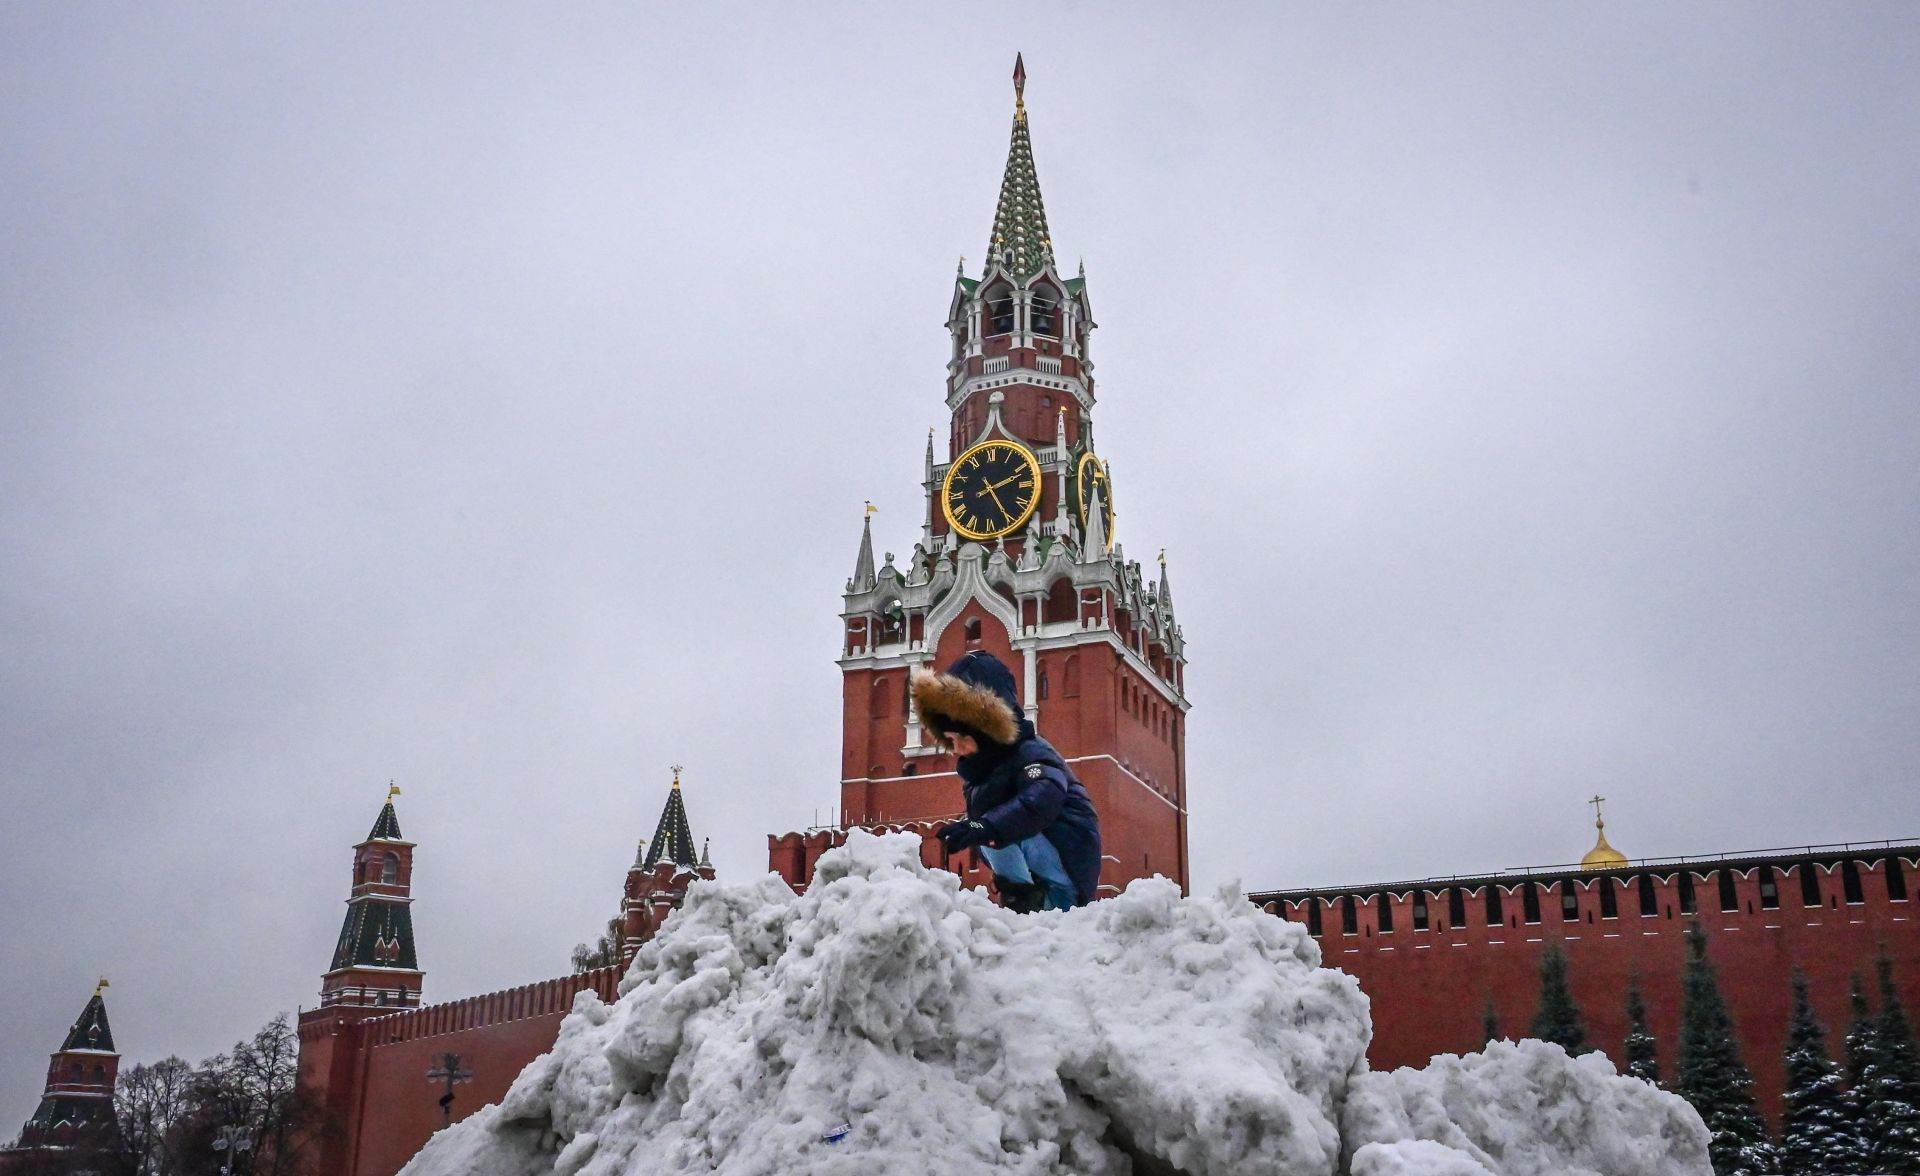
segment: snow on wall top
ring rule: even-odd
[[[1263,913],[1233,892],[1186,899],[1166,880],[1135,881],[1123,895],[1074,912],[1016,916],[919,861],[918,836],[856,832],[820,860],[812,886],[798,898],[774,875],[746,884],[700,883],[636,959],[613,1005],[582,992],[552,1051],[527,1067],[502,1102],[437,1135],[405,1170],[409,1176],[637,1176],[672,1173],[1075,1173],[1326,1173],[1532,1172],[1707,1173],[1706,1132],[1685,1102],[1613,1073],[1603,1059],[1570,1060],[1555,1047],[1530,1043],[1389,1075],[1367,1074],[1368,1004],[1353,978],[1326,968],[1306,930]],[[1579,1135],[1589,1123],[1640,1141],[1603,1152]]]

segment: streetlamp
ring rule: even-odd
[[[438,1101],[443,1113],[443,1127],[450,1125],[455,1084],[470,1082],[473,1076],[463,1056],[454,1052],[446,1052],[439,1055],[438,1063],[426,1073],[429,1081],[445,1081],[445,1093]]]
[[[250,1133],[247,1128],[236,1125],[220,1127],[216,1141],[211,1145],[215,1151],[223,1153],[221,1170],[222,1176],[231,1176],[234,1160],[237,1153],[251,1149]]]

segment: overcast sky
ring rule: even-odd
[[[766,869],[766,834],[806,825],[837,803],[839,598],[870,497],[881,548],[911,549],[926,429],[943,424],[944,314],[957,257],[982,257],[1007,144],[1012,54],[1024,49],[1038,169],[1060,257],[1086,263],[1099,330],[1099,432],[1134,558],[1166,548],[1191,658],[1190,782],[1195,886],[1332,884],[1568,861],[1592,844],[1588,795],[1607,794],[1613,842],[1636,857],[1920,835],[1920,12],[1910,5],[1409,6],[1338,10],[1107,4],[895,6],[268,4],[206,8],[10,3],[0,13],[0,1138],[30,1113],[51,1051],[102,973],[127,1057],[204,1056],[316,997],[348,892],[350,845],[368,831],[391,777],[417,854],[415,923],[430,1000],[556,975],[613,911],[636,837],[650,835],[679,760],[692,824],[726,877]]]

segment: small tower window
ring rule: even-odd
[[[381,877],[381,883],[386,884],[396,884],[398,880],[399,866],[399,858],[396,853],[388,852],[383,859]]]
[[[976,643],[982,639],[982,624],[978,618],[970,618],[964,624],[964,635],[967,642]]]
[[[1858,864],[1852,860],[1847,860],[1842,865],[1842,874],[1844,898],[1849,905],[1863,904],[1864,899]]]
[[[1800,878],[1802,903],[1804,907],[1818,907],[1822,905],[1822,897],[1817,864],[1811,860],[1800,864],[1798,871]]]
[[[1465,910],[1465,897],[1461,887],[1455,886],[1448,889],[1448,915],[1449,925],[1454,928],[1463,927],[1466,921]]]
[[[1541,915],[1538,888],[1533,882],[1527,882],[1522,885],[1521,889],[1523,904],[1523,917],[1525,922],[1529,924],[1538,924],[1541,920]]]
[[[1392,933],[1394,929],[1394,918],[1390,895],[1383,893],[1377,896],[1377,919],[1378,927],[1381,933]]]
[[[1890,856],[1885,861],[1885,877],[1888,896],[1891,901],[1905,902],[1908,898],[1907,885],[1902,864],[1898,857]]]
[[[1342,933],[1349,936],[1357,934],[1357,914],[1355,900],[1352,895],[1346,895],[1341,898],[1341,911]]]
[[[1740,908],[1733,869],[1724,868],[1719,871],[1718,884],[1720,908],[1723,912],[1736,911]]]
[[[1049,698],[1050,692],[1050,686],[1049,677],[1046,665],[1042,663],[1037,669],[1036,682],[1036,692],[1038,700],[1045,700]]]
[[[1602,919],[1614,919],[1618,917],[1618,902],[1614,878],[1603,878],[1599,880],[1600,904],[1600,911]]]
[[[1657,892],[1653,875],[1642,875],[1638,882],[1640,913],[1643,917],[1652,917],[1658,914]]]
[[[1414,931],[1429,931],[1429,911],[1426,891],[1416,891],[1413,900],[1412,915]]]
[[[1489,883],[1486,889],[1486,921],[1488,926],[1499,926],[1504,925],[1503,896],[1498,884]]]
[[[1777,879],[1773,867],[1763,866],[1758,869],[1759,886],[1758,888],[1762,909],[1776,909],[1780,906]]]
[[[1577,922],[1580,917],[1579,905],[1575,883],[1571,880],[1565,880],[1560,884],[1561,898],[1561,913],[1563,921],[1572,922]]]

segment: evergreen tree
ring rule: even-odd
[[[1878,1025],[1870,1010],[1863,976],[1856,971],[1851,977],[1849,1025],[1845,1043],[1845,1072],[1848,1111],[1854,1123],[1854,1133],[1861,1145],[1858,1162],[1845,1171],[1858,1173],[1868,1171],[1865,1166],[1872,1135],[1872,1124],[1866,1113],[1867,1091],[1867,1073],[1877,1071]]]
[[[1488,994],[1483,1011],[1483,1046],[1500,1038],[1497,1012],[1491,994]]]
[[[1541,988],[1538,1008],[1529,1030],[1529,1037],[1559,1044],[1570,1054],[1590,1052],[1581,1015],[1567,984],[1567,958],[1558,943],[1549,945],[1540,960],[1539,973]]]
[[[1630,983],[1626,1003],[1629,1030],[1623,1045],[1623,1057],[1625,1061],[1625,1073],[1654,1085],[1660,1085],[1660,1077],[1657,1042],[1648,1025],[1646,1007],[1637,978]]]
[[[1696,920],[1688,933],[1688,957],[1683,975],[1682,1025],[1677,1060],[1675,1090],[1691,1103],[1710,1131],[1710,1159],[1716,1176],[1759,1176],[1780,1171],[1778,1151],[1770,1139],[1753,1095],[1751,1074],[1739,1056],[1735,1028],[1717,985],[1715,969],[1707,958],[1704,932]]]
[[[1796,969],[1793,978],[1793,1006],[1784,1058],[1786,1075],[1781,1152],[1784,1170],[1789,1176],[1825,1176],[1858,1171],[1857,1164],[1866,1151],[1838,1067],[1827,1054],[1824,1029],[1813,1013],[1806,977]]]
[[[1895,986],[1891,959],[1883,953],[1877,962],[1882,1011],[1873,1023],[1874,1046],[1862,1074],[1862,1087],[1856,1094],[1869,1128],[1868,1167],[1874,1172],[1901,1176],[1920,1176],[1920,1059],[1916,1059],[1914,1037]]]

